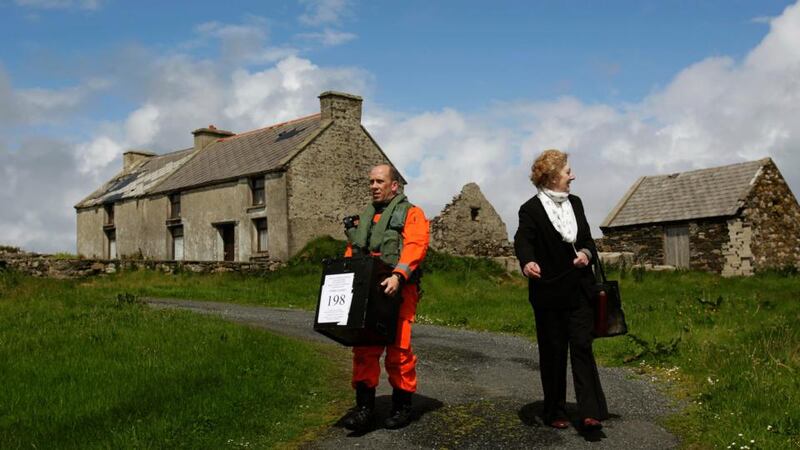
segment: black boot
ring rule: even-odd
[[[373,415],[375,400],[375,388],[369,388],[363,381],[356,384],[356,406],[350,410],[348,414],[343,420],[344,427],[353,431],[367,431],[373,424]]]
[[[397,429],[405,427],[410,423],[412,414],[411,404],[412,392],[405,391],[400,389],[394,389],[392,395],[392,410],[390,416],[386,419],[384,424],[387,429]]]

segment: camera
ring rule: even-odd
[[[352,228],[357,227],[359,222],[359,216],[357,215],[350,215],[352,216],[347,216],[343,218],[343,223],[346,230],[348,230]]]

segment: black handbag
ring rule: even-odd
[[[620,292],[618,282],[613,280],[607,280],[598,254],[594,253],[595,276],[597,281],[594,287],[594,296],[592,304],[594,311],[594,328],[593,333],[595,337],[612,337],[627,334],[628,330],[621,304]]]

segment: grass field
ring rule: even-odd
[[[179,311],[155,311],[139,303],[134,295],[109,287],[94,290],[90,283],[34,279],[0,271],[0,448],[266,448],[298,440],[340,414],[350,393],[347,384],[329,382],[346,378],[346,364],[333,364],[325,349],[212,318]]]
[[[711,274],[688,272],[664,273],[635,273],[615,272],[612,277],[620,280],[624,304],[631,332],[629,336],[597,340],[595,349],[599,359],[606,365],[626,365],[659,380],[688,405],[684,413],[669,419],[668,426],[682,436],[689,448],[800,448],[800,278],[795,274],[766,273],[754,277],[725,279]],[[320,279],[319,259],[340,254],[343,244],[322,240],[280,271],[264,277],[223,274],[202,276],[191,274],[166,275],[147,271],[131,272],[88,280],[73,286],[76,293],[106,300],[122,290],[140,296],[175,297],[313,309]],[[482,260],[448,257],[432,253],[429,258],[424,281],[424,295],[418,310],[420,322],[534,336],[532,313],[528,303],[525,280],[505,274],[497,267]]]

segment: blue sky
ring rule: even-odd
[[[70,207],[119,169],[121,152],[134,147],[164,152],[190,146],[190,130],[212,123],[240,132],[317,111],[316,95],[331,88],[364,96],[365,124],[410,181],[409,192],[432,216],[468,181],[477,181],[514,232],[517,206],[533,193],[524,175],[535,153],[554,146],[569,151],[577,173],[576,192],[585,198],[591,222],[596,226],[637,176],[713,166],[770,156],[776,161],[796,193],[800,187],[800,129],[797,87],[800,79],[800,13],[796,4],[783,1],[438,2],[422,1],[398,2],[339,0],[208,2],[128,2],[105,0],[0,0],[0,79],[0,159],[5,180],[0,182],[0,241],[42,251],[74,251],[74,211]],[[55,197],[30,209],[28,199]],[[41,185],[49,180],[59,186],[54,192]]]

